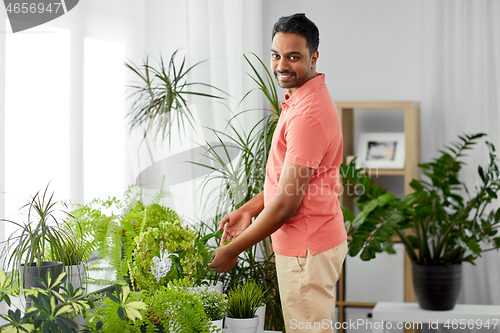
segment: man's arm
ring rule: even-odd
[[[284,163],[283,169],[280,178],[277,194],[269,205],[263,210],[255,221],[243,232],[229,244],[218,248],[213,254],[212,261],[209,265],[215,272],[229,272],[236,262],[240,253],[261,241],[277,230],[293,216],[299,207],[301,203],[310,179],[314,173],[314,169],[309,168],[289,163]]]

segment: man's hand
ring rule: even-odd
[[[226,214],[221,221],[219,226],[219,230],[225,229],[221,239],[221,245],[225,243],[227,239],[228,240],[232,240],[241,234],[250,224],[251,214],[241,209],[239,209]]]
[[[226,273],[230,271],[236,263],[238,259],[238,254],[231,252],[230,247],[228,246],[221,246],[215,250],[212,256],[212,262],[207,265],[214,271],[220,273]]]

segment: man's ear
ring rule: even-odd
[[[316,50],[315,53],[314,51],[311,57],[311,65],[316,65],[316,63],[319,57],[319,51]]]

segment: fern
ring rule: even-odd
[[[200,296],[186,289],[186,283],[179,282],[170,288],[161,287],[148,294],[144,298],[144,302],[149,306],[143,323],[147,328],[146,332],[152,332],[156,325],[161,325],[170,332],[181,332],[185,333],[198,332],[210,332],[211,325],[207,316],[204,311],[204,308]]]

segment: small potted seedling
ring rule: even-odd
[[[222,322],[225,316],[226,316],[228,299],[226,294],[222,294],[217,291],[213,289],[207,288],[199,292],[205,312],[214,326],[218,329],[222,329]]]
[[[229,333],[256,333],[259,322],[259,319],[256,315],[256,309],[262,305],[264,292],[263,288],[254,281],[248,281],[229,291],[228,296],[228,307],[227,311],[226,324]]]

